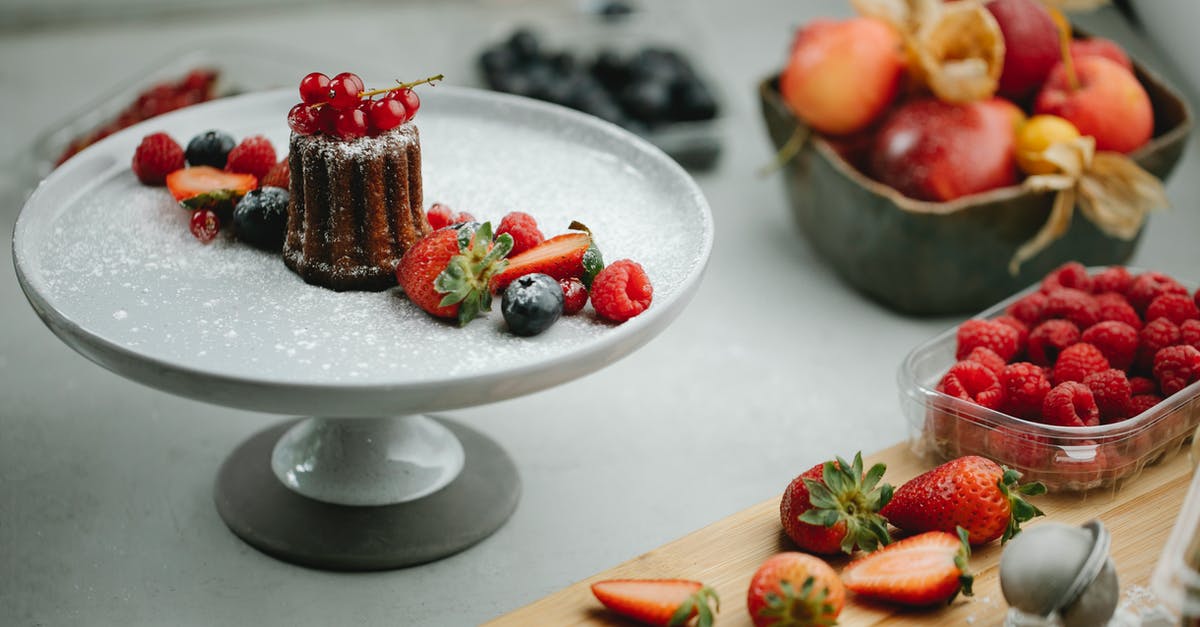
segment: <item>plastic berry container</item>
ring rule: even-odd
[[[912,451],[934,464],[967,455],[980,455],[1022,472],[1025,480],[1043,482],[1051,492],[1082,492],[1115,487],[1137,476],[1144,467],[1180,452],[1200,423],[1200,381],[1194,382],[1141,414],[1116,423],[1091,427],[1067,427],[1041,424],[1001,413],[936,391],[937,383],[955,361],[957,324],[914,348],[905,358],[897,374],[901,405],[908,427]],[[1036,284],[973,316],[988,320],[1003,314],[1009,305],[1040,287]],[[1193,293],[1197,285],[1181,281]],[[1104,268],[1088,268],[1090,275]],[[1129,267],[1131,274],[1140,271]]]

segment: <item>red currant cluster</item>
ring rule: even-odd
[[[420,99],[412,88],[420,84],[433,83],[443,77],[438,75],[410,83],[401,83],[394,87],[367,91],[361,78],[354,73],[344,72],[331,78],[322,73],[314,72],[305,76],[299,83],[301,101],[288,112],[288,122],[291,130],[304,135],[323,133],[343,139],[353,139],[369,135],[374,136],[399,126],[414,117],[420,105]]]

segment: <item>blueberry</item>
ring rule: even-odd
[[[217,130],[210,130],[192,138],[188,143],[185,153],[185,157],[188,164],[194,166],[206,165],[221,169],[225,167],[228,155],[235,145],[235,141],[232,136]]]
[[[479,57],[479,64],[485,75],[491,82],[496,76],[512,72],[517,63],[516,55],[512,50],[505,46],[498,45],[486,49]]]
[[[253,190],[244,195],[234,209],[233,218],[234,232],[237,238],[260,248],[268,250],[280,250],[285,236],[289,198],[288,191],[281,188],[268,186]]]
[[[507,43],[508,48],[513,52],[519,61],[529,61],[538,58],[540,50],[540,41],[537,35],[532,31],[526,28],[520,28],[512,33]]]
[[[626,81],[629,73],[627,64],[619,53],[611,49],[606,49],[599,52],[591,66],[591,72],[601,83],[611,88],[618,86]]]
[[[521,336],[530,336],[538,334],[546,330],[561,316],[564,303],[564,294],[559,282],[546,274],[532,273],[520,277],[513,281],[505,290],[502,297],[501,311],[511,333]]]
[[[637,82],[631,83],[620,93],[619,100],[620,104],[629,115],[644,122],[653,123],[667,119],[671,103],[671,94],[670,85],[659,80],[644,80]]]
[[[671,116],[678,121],[692,121],[713,119],[717,113],[717,105],[711,92],[705,84],[698,79],[694,79],[675,86],[672,96]]]

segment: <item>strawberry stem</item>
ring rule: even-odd
[[[1044,512],[1024,499],[1023,496],[1033,496],[1045,494],[1047,489],[1040,481],[1022,485],[1017,484],[1022,473],[1013,469],[1005,468],[1001,477],[997,484],[1003,496],[1008,499],[1011,511],[1009,520],[1001,539],[1002,546],[1010,539],[1020,533],[1020,523],[1025,522],[1039,516],[1043,516]]]
[[[810,494],[811,508],[798,517],[801,522],[830,528],[842,521],[846,523],[846,531],[841,543],[841,549],[849,555],[856,548],[869,552],[891,542],[886,522],[878,513],[891,499],[894,490],[890,484],[879,484],[887,466],[881,463],[875,464],[864,475],[862,455],[859,451],[851,464],[839,457],[824,464],[821,482],[804,477],[803,481]]]

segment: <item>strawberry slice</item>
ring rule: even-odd
[[[713,624],[715,607],[719,609],[719,601],[715,592],[699,582],[680,579],[618,579],[597,582],[591,585],[592,592],[603,605],[614,612],[647,625],[665,626],[684,625],[697,616],[696,627],[708,627]]]
[[[258,187],[256,177],[250,174],[239,174],[226,172],[210,166],[193,166],[171,172],[166,178],[166,184],[175,199],[181,202],[202,194],[223,191],[236,192],[239,196]]]
[[[967,572],[967,564],[970,554],[966,531],[958,528],[958,536],[940,531],[927,532],[898,541],[852,562],[842,571],[842,581],[847,588],[863,597],[913,606],[925,606],[943,602],[950,603],[960,591],[967,596],[972,596],[971,585],[974,578]]]
[[[546,274],[557,280],[572,278],[579,278],[589,289],[592,280],[604,266],[602,257],[589,232],[581,224],[573,222],[570,227],[573,231],[549,239],[508,259],[508,267],[492,279],[491,288],[494,293],[502,292],[512,281],[527,274],[536,273]]]

